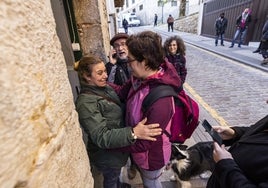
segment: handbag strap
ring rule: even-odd
[[[90,91],[84,91],[80,93],[82,93],[91,94],[99,96],[105,99],[110,102],[112,102],[121,107],[121,103],[118,103],[118,101],[116,101],[104,95],[98,94],[94,92]]]

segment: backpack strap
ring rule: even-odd
[[[149,94],[144,98],[142,105],[142,111],[145,112],[146,112],[151,105],[159,99],[164,97],[173,96],[174,98],[174,102],[179,106],[183,106],[183,104],[178,97],[178,93],[183,90],[182,86],[177,89],[169,85],[160,85],[150,90]],[[171,135],[165,130],[163,130],[163,133],[168,136],[167,137],[171,138]]]
[[[168,96],[172,96],[176,99],[178,99],[178,94],[182,89],[182,87],[178,88],[179,89],[175,89],[171,86],[169,85],[160,85],[150,90],[149,94],[144,98],[142,105],[142,111],[145,112],[147,111],[150,106],[160,98],[166,97]],[[179,100],[174,100],[177,101]]]

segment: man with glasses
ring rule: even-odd
[[[108,82],[113,83],[117,85],[123,85],[130,77],[130,72],[127,65],[131,59],[128,59],[128,50],[126,45],[126,41],[129,36],[128,34],[124,33],[117,33],[110,41],[110,45],[114,48],[110,51],[109,56],[109,61],[106,65],[106,68],[108,76]],[[131,158],[130,166],[127,170],[127,174],[129,179],[131,179],[135,178],[137,172],[136,168],[137,169],[136,165],[132,162]]]
[[[106,65],[107,72],[108,76],[108,81],[117,85],[122,85],[130,78],[130,74],[128,70],[127,64],[128,56],[128,52],[126,44],[126,41],[129,36],[128,34],[124,33],[118,33],[111,39],[110,44],[113,48],[110,52],[109,55],[109,61]]]

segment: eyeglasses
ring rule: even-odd
[[[125,47],[126,45],[126,43],[124,42],[120,42],[122,43],[114,43],[113,47],[116,48]]]

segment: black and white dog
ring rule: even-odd
[[[182,187],[190,187],[189,182],[190,178],[201,174],[206,171],[211,171],[214,169],[215,163],[213,159],[213,142],[209,141],[211,142],[200,142],[188,148],[187,147],[186,145],[177,144],[173,143],[172,145],[171,164],[170,164],[172,169],[175,173],[177,177],[177,179],[182,185]]]

